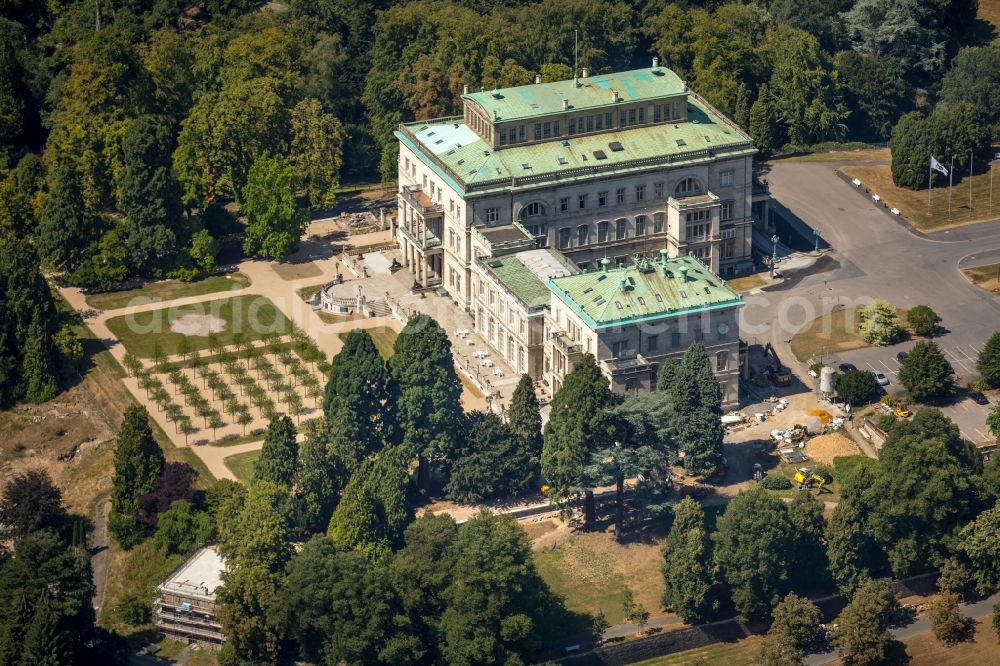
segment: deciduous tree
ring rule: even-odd
[[[954,372],[938,345],[930,341],[921,341],[914,346],[899,370],[899,379],[914,400],[921,401],[948,395],[954,391]]]
[[[296,194],[300,186],[300,179],[294,168],[283,157],[265,153],[257,159],[249,170],[243,190],[243,211],[249,219],[243,248],[245,253],[259,255],[266,258],[281,259],[296,249],[308,221],[308,211],[298,206]]]
[[[941,317],[928,306],[924,305],[916,305],[907,312],[907,320],[915,334],[926,337],[932,337],[937,329],[937,324],[941,322]]]
[[[11,478],[4,487],[0,500],[0,523],[4,539],[18,540],[33,531],[48,529],[58,532],[64,528],[68,517],[62,502],[61,492],[52,482],[48,474],[44,470],[32,469]]]
[[[833,636],[833,641],[845,666],[867,666],[882,663],[892,638],[887,629],[897,604],[896,596],[889,581],[866,581],[855,592],[848,604],[837,618],[837,626]]]
[[[358,458],[344,461],[350,471],[366,456],[379,450],[390,436],[392,422],[390,410],[386,408],[390,395],[390,374],[386,363],[379,353],[367,329],[353,329],[347,334],[340,352],[333,358],[324,397],[324,412],[330,430],[355,440],[359,447]]]
[[[773,620],[767,636],[761,646],[760,654],[761,662],[766,666],[794,666],[803,663],[803,657],[818,638],[821,631],[822,615],[817,606],[807,598],[800,597],[790,592],[773,610]]]
[[[853,406],[865,405],[875,396],[878,385],[872,372],[860,370],[850,370],[837,375],[835,381],[835,388],[838,397]]]
[[[900,330],[898,316],[894,307],[886,301],[881,299],[874,299],[859,311],[860,329],[863,338],[870,344],[881,346],[891,344],[898,338]]]
[[[339,187],[344,134],[340,121],[332,115],[323,112],[319,102],[313,98],[298,103],[291,111],[291,161],[298,173],[311,206],[318,208],[331,208],[336,201],[336,191]]]

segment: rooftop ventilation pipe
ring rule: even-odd
[[[611,262],[607,257],[604,257],[600,262],[602,269],[603,272],[608,272],[609,267]]]
[[[536,85],[542,83],[542,77],[540,73],[536,73],[534,81]]]
[[[581,72],[581,78],[587,78],[588,76],[588,68],[584,67]]]
[[[468,95],[469,93],[469,84],[463,84],[463,95]]]
[[[680,272],[680,278],[682,283],[686,283],[688,280],[687,274],[689,269],[685,266],[681,266],[679,270]]]
[[[568,110],[569,106],[569,100],[564,98],[562,101],[562,106],[563,110]]]
[[[655,68],[654,69],[659,67],[659,58],[655,55],[652,59],[652,68]]]
[[[617,90],[612,90],[611,92],[612,98],[612,102],[616,103],[620,101],[620,96]]]

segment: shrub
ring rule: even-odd
[[[820,477],[824,479],[827,485],[833,482],[834,478],[834,472],[829,466],[825,465],[817,465],[814,470],[813,473]]]
[[[131,626],[137,626],[146,624],[151,621],[152,613],[152,605],[150,600],[147,596],[136,593],[131,593],[122,597],[118,602],[115,608],[115,613],[122,622]]]
[[[946,645],[950,645],[971,639],[974,633],[975,625],[970,619],[962,615],[959,604],[958,595],[951,593],[944,593],[938,595],[930,605],[929,612],[930,624],[937,639]]]
[[[917,305],[909,310],[907,314],[907,320],[909,325],[917,335],[927,337],[931,336],[935,333],[937,326],[941,321],[940,316],[928,306],[924,305]]]
[[[761,486],[768,490],[784,490],[791,489],[793,485],[790,479],[779,474],[774,474],[770,475],[766,475],[760,483]]]
[[[835,379],[835,387],[838,397],[852,405],[858,405],[867,403],[877,391],[877,383],[874,376],[871,372],[860,370],[851,370],[844,373],[838,374]]]
[[[872,345],[883,346],[891,344],[899,337],[900,329],[898,316],[894,307],[886,301],[881,299],[873,299],[868,305],[861,309],[859,313],[861,334],[865,341]]]
[[[817,375],[821,373],[824,364],[820,362],[816,362],[811,365],[809,369]]]
[[[967,386],[968,390],[973,391],[985,391],[990,390],[991,387],[990,384],[982,379],[978,379],[973,381],[968,382]]]
[[[896,424],[898,419],[895,414],[888,414],[880,417],[876,424],[878,428],[884,432],[889,433]]]
[[[885,405],[892,406],[896,405],[896,398],[888,394],[881,397],[880,402]]]

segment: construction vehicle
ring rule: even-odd
[[[792,480],[797,483],[800,490],[808,488],[815,488],[817,496],[823,491],[826,481],[826,479],[814,473],[812,467],[802,467],[797,470]]]
[[[908,418],[911,414],[908,410],[906,404],[901,402],[896,402],[893,408],[895,415],[899,418]]]
[[[769,374],[772,381],[775,385],[781,387],[790,385],[791,381],[791,374],[782,364],[776,352],[770,343],[765,343],[764,350],[765,357],[769,357],[773,362],[770,368]]]

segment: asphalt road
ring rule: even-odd
[[[1000,327],[1000,299],[969,284],[958,268],[1000,261],[1000,219],[934,233],[919,233],[885,211],[834,173],[836,164],[776,162],[767,178],[777,205],[799,219],[797,225],[810,233],[816,227],[831,250],[807,275],[792,275],[779,287],[746,295],[740,334],[749,341],[771,341],[789,362],[793,360],[786,341],[808,322],[839,307],[854,308],[877,296],[905,310],[919,304],[930,305],[942,318],[943,333],[937,340],[963,383],[976,377],[975,359],[984,342]],[[890,379],[889,392],[899,391],[897,353],[911,348],[915,340],[896,345],[861,349],[827,356],[825,362],[850,362],[861,368],[881,369]],[[974,419],[963,430],[969,438],[979,442]]]

